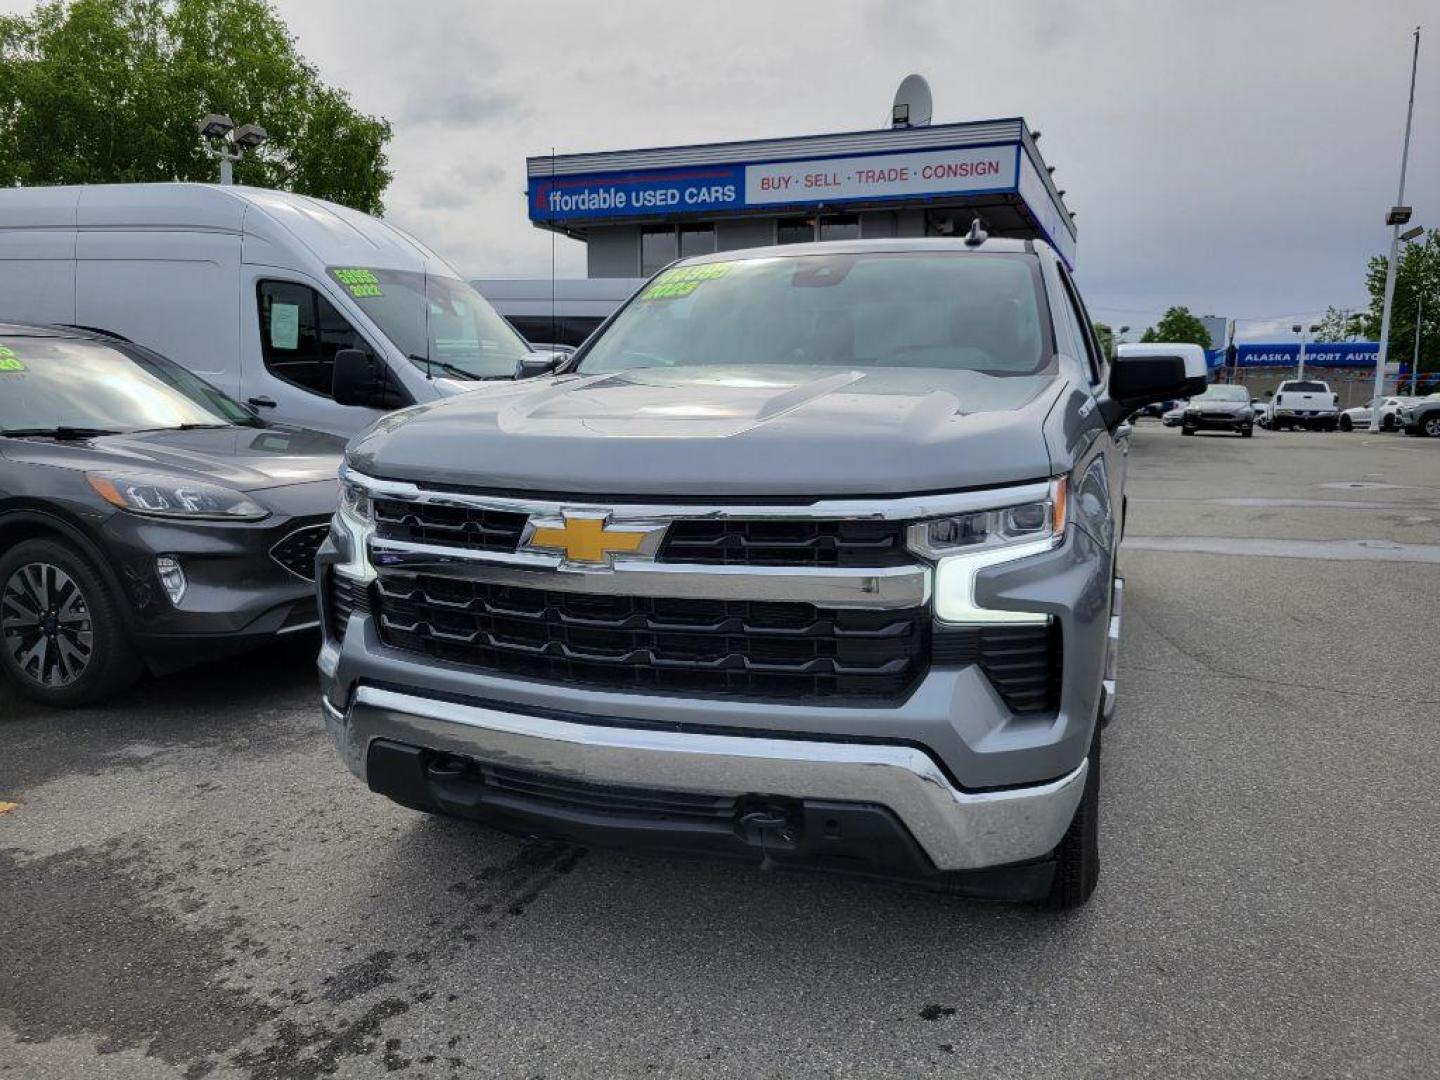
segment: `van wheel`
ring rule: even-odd
[[[90,704],[112,695],[133,683],[143,671],[135,650],[127,636],[118,601],[102,577],[84,556],[66,543],[48,538],[23,541],[0,557],[0,668],[24,696],[44,704],[60,707]]]
[[[1053,910],[1066,910],[1081,906],[1090,898],[1098,883],[1100,864],[1098,837],[1100,781],[1101,777],[1101,728],[1097,721],[1089,753],[1089,764],[1084,791],[1072,822],[1054,853],[1056,867],[1050,890],[1043,905]]]

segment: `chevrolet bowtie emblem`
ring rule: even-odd
[[[532,520],[529,535],[522,546],[538,550],[563,552],[566,562],[608,566],[616,555],[653,556],[665,528],[664,524],[640,524],[629,527],[609,527],[606,517],[565,514],[562,521]]]

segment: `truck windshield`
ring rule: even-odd
[[[131,353],[94,341],[46,337],[15,337],[0,339],[0,433],[65,428],[121,431],[256,424],[253,414],[214,387],[179,366],[148,353]]]
[[[750,365],[793,365],[856,368],[886,367],[961,370],[996,376],[1033,376],[1051,363],[1053,351],[1041,310],[1038,262],[1030,256],[936,252],[872,252],[747,258],[678,265],[654,277],[584,352],[577,369],[586,374],[638,369]]]
[[[520,359],[531,351],[527,343],[471,285],[453,277],[370,267],[331,267],[329,273],[403,355],[423,370],[430,369],[434,374],[464,379],[507,378],[515,374]]]

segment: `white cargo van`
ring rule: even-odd
[[[440,257],[405,232],[368,215],[321,200],[266,189],[177,183],[0,189],[0,321],[43,322],[98,329],[148,347],[200,375],[251,406],[264,418],[340,434],[353,434],[390,409],[463,391],[479,381],[543,369],[550,357],[537,353]]]

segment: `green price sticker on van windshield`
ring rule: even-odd
[[[352,297],[359,299],[384,296],[374,272],[363,268],[336,268],[331,271],[336,280],[346,288]]]
[[[723,277],[728,273],[733,263],[721,263],[679,267],[664,272],[640,294],[640,300],[674,299],[689,296],[703,283]]]
[[[19,372],[25,370],[25,366],[13,350],[5,346],[0,346],[0,372]]]

